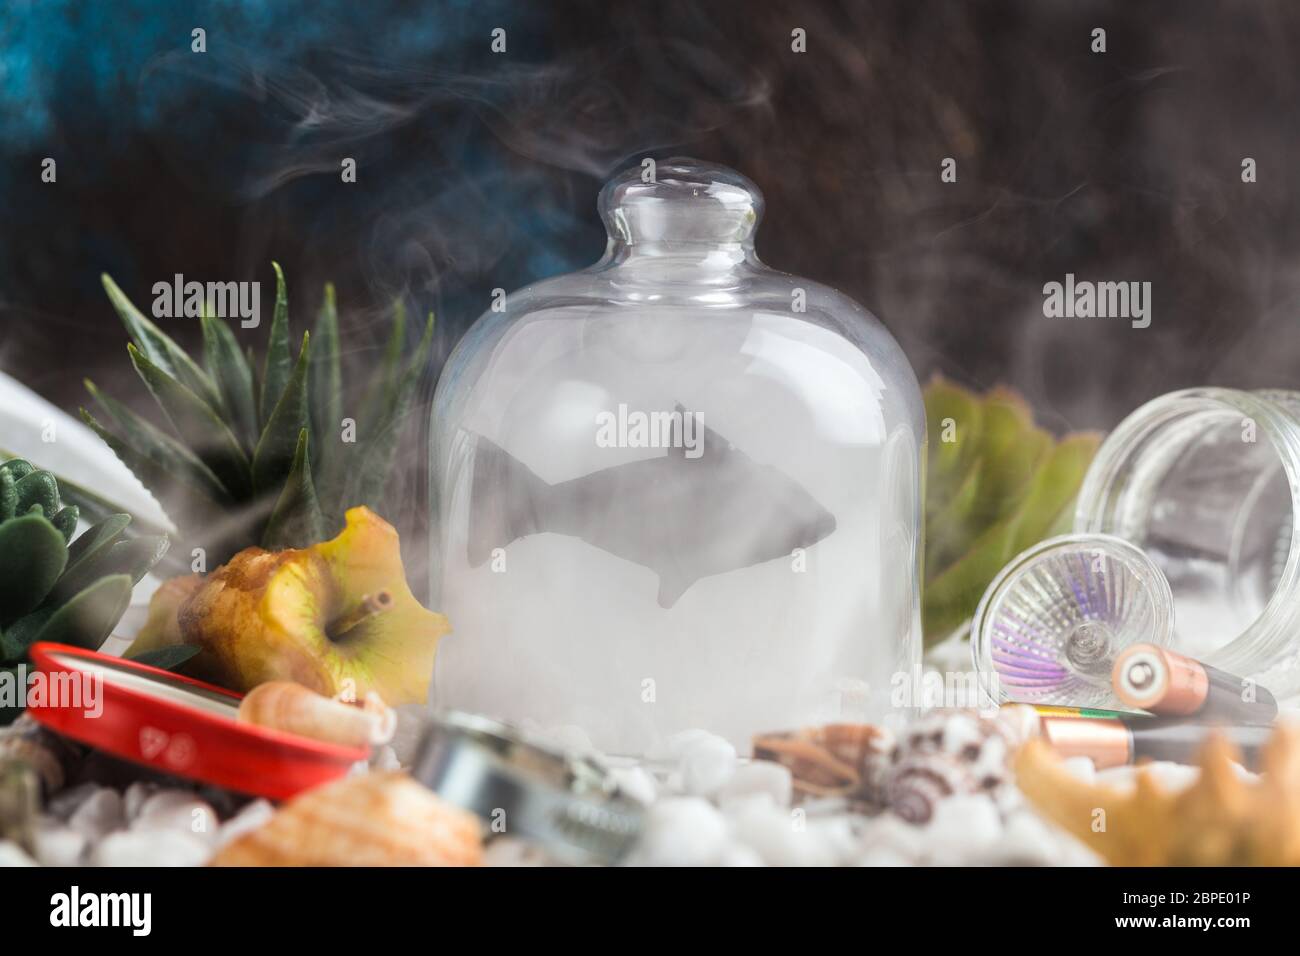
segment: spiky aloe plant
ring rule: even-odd
[[[12,459],[0,464],[0,668],[13,672],[25,660],[32,643],[48,640],[97,650],[112,631],[129,604],[133,586],[158,562],[169,545],[166,536],[126,537],[125,532],[131,520],[127,514],[113,514],[73,539],[79,516],[78,507],[62,503],[57,478],[21,459]],[[21,706],[0,707],[0,723],[9,723],[21,710]]]
[[[981,396],[935,375],[924,391],[928,428],[925,579],[922,619],[927,647],[944,639],[972,616],[985,589],[1007,561],[1026,548],[1051,535],[1068,531],[1072,523],[1073,503],[1102,436],[1094,432],[1072,433],[1059,440],[1034,423],[1032,410],[1023,397],[1011,389],[1000,386]]]
[[[276,302],[260,372],[255,373],[252,353],[242,353],[232,331],[222,319],[202,316],[202,365],[141,313],[107,274],[102,282],[130,337],[128,351],[135,370],[158,405],[170,430],[156,427],[87,381],[86,386],[113,428],[82,408],[82,416],[151,492],[176,525],[186,546],[203,546],[213,567],[248,545],[272,549],[307,546],[339,531],[346,508],[364,504],[382,515],[398,438],[431,346],[434,316],[430,315],[412,359],[404,363],[405,315],[400,303],[395,307],[389,341],[356,414],[345,414],[335,292],[328,283],[313,335],[305,333],[296,360],[291,353],[287,295],[283,272],[275,262]],[[354,421],[354,436],[345,436],[344,418]]]

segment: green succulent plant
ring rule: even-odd
[[[147,488],[177,526],[186,548],[202,545],[213,567],[249,545],[273,549],[307,546],[340,530],[346,508],[363,504],[382,514],[399,437],[431,347],[434,316],[430,315],[417,348],[405,362],[405,315],[400,303],[395,308],[386,350],[352,419],[355,441],[345,440],[343,389],[335,290],[328,284],[313,334],[304,334],[296,359],[291,353],[287,295],[283,272],[275,262],[276,300],[265,353],[258,372],[251,351],[245,355],[225,321],[202,315],[203,352],[201,364],[144,316],[106,274],[102,282],[131,339],[128,350],[132,365],[157,404],[168,428],[157,427],[89,382],[85,383],[106,421],[82,408],[82,416]]]
[[[0,667],[13,672],[26,660],[29,648],[37,641],[52,641],[95,650],[101,646],[128,607],[133,587],[158,561],[169,546],[166,536],[125,536],[131,518],[125,514],[112,514],[74,539],[80,509],[62,502],[56,477],[16,457],[0,464]],[[0,723],[8,723],[21,711],[21,707],[0,708]]]
[[[943,640],[971,618],[987,586],[1011,558],[1042,539],[1070,530],[1075,499],[1102,436],[1096,432],[1071,433],[1057,442],[1049,432],[1034,424],[1032,410],[1022,396],[1007,387],[997,387],[982,396],[937,376],[924,389],[928,428],[925,582],[923,602],[923,625],[926,647]]]

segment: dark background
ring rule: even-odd
[[[1003,381],[1022,389],[1051,428],[1109,427],[1139,403],[1169,389],[1200,384],[1294,387],[1300,374],[1300,216],[1295,185],[1300,162],[1300,3],[915,2],[465,2],[169,3],[0,0],[0,366],[71,411],[83,401],[83,374],[146,407],[126,360],[124,335],[98,284],[105,270],[147,311],[154,281],[261,279],[269,320],[272,257],[284,264],[298,331],[314,316],[326,278],[336,281],[358,389],[383,331],[378,316],[394,296],[440,315],[435,368],[499,286],[507,289],[590,263],[603,249],[594,196],[609,173],[646,155],[689,154],[735,166],[759,183],[768,202],[758,250],[768,264],[836,286],[876,312],[900,340],[922,380],[936,370],[979,388]],[[1153,283],[1152,327],[1134,331],[1126,321],[1044,319],[1042,284],[1065,276]],[[197,322],[177,318],[166,330],[197,348]],[[341,157],[358,159],[358,183],[340,182]],[[40,183],[40,160],[57,158],[58,184]],[[207,29],[207,54],[189,52],[192,27]],[[958,159],[958,183],[940,183],[940,161]],[[507,54],[489,52],[492,28],[507,29]],[[1258,160],[1258,183],[1240,182],[1244,156]],[[1107,29],[1107,53],[1089,52],[1093,27]],[[807,30],[807,53],[791,52],[792,28]]]

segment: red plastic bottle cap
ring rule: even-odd
[[[281,800],[345,775],[353,764],[369,757],[369,748],[352,748],[237,721],[240,695],[214,685],[128,660],[61,644],[41,642],[32,646],[30,656],[45,692],[29,695],[27,713],[44,726],[95,748],[160,771],[247,793]]]

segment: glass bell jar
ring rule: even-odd
[[[609,235],[605,256],[586,270],[549,279],[507,295],[477,321],[450,356],[438,385],[432,413],[433,593],[454,631],[441,643],[434,674],[434,706],[478,712],[621,754],[647,755],[675,733],[698,727],[725,736],[746,753],[753,733],[837,720],[880,719],[889,712],[892,687],[920,671],[919,607],[924,411],[915,375],[895,340],[867,310],[828,287],[769,269],[755,256],[754,239],[764,203],[754,183],[728,168],[683,159],[662,162],[650,177],[637,167],[608,182],[597,202]]]

